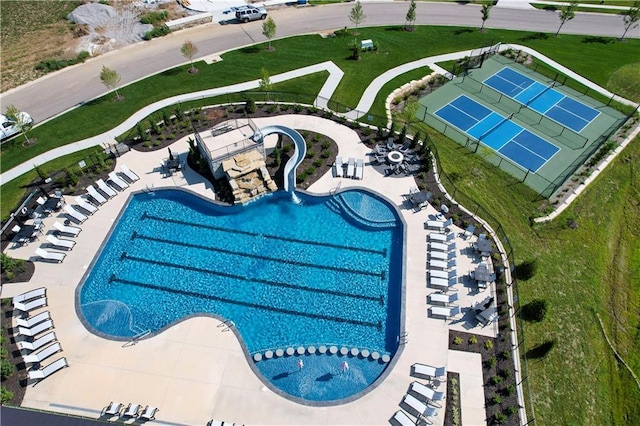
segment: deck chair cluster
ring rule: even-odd
[[[46,288],[42,287],[15,296],[12,300],[14,310],[19,312],[23,316],[16,318],[17,332],[17,340],[16,344],[22,354],[22,358],[25,365],[39,368],[28,370],[28,378],[36,383],[68,365],[66,358],[62,357],[41,368],[43,362],[63,350],[53,330],[54,325],[48,310],[32,315],[33,311],[47,305]]]
[[[419,424],[426,424],[430,425],[434,423],[430,418],[438,415],[438,410],[442,408],[442,402],[445,398],[445,392],[435,390],[441,384],[439,383],[446,380],[446,367],[437,368],[424,364],[414,364],[410,375],[428,380],[427,384],[416,381],[412,382],[407,393],[404,396],[400,404],[401,410],[396,411],[391,420],[395,423],[403,426],[407,426]]]
[[[97,212],[100,206],[117,195],[119,191],[125,190],[132,183],[139,179],[138,175],[128,168],[125,164],[121,164],[121,174],[114,171],[110,173],[107,181],[100,179],[96,181],[96,186],[88,185],[86,194],[75,197],[75,205],[65,204],[62,207],[69,220],[63,224],[57,221],[52,225],[55,229],[53,234],[46,235],[47,244],[35,250],[35,259],[43,261],[62,262],[66,256],[65,251],[69,251],[74,247],[76,242],[62,237],[76,237],[81,231],[80,227],[71,225],[68,223],[82,224],[92,215]]]
[[[427,287],[437,290],[427,296],[427,302],[430,306],[429,311],[430,316],[448,319],[457,315],[461,312],[460,307],[452,303],[458,300],[458,293],[455,287],[459,280],[458,273],[456,268],[457,264],[457,245],[455,239],[455,234],[449,229],[443,225],[441,229],[442,232],[434,231],[429,232],[427,236],[428,249],[427,252]],[[438,221],[440,223],[446,223]]]
[[[363,179],[364,169],[364,163],[363,159],[356,159],[353,157],[349,157],[347,163],[344,163],[341,156],[337,156],[334,165],[334,177],[343,177],[361,180]]]
[[[126,419],[138,419],[146,421],[154,420],[156,413],[160,410],[156,407],[147,405],[144,408],[141,404],[131,403],[125,405],[119,402],[111,401],[107,406],[102,409],[101,413],[101,417],[110,417],[108,418],[116,417]]]

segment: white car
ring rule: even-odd
[[[4,115],[0,115],[0,141],[11,137],[21,132],[20,126],[17,126],[15,122]],[[19,115],[21,120],[29,125],[33,124],[33,119],[28,113],[24,112],[20,112]]]

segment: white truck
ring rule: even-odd
[[[21,129],[19,125],[13,120],[9,118],[4,115],[0,115],[0,140],[4,140],[14,136],[20,133]],[[19,112],[19,120],[23,123],[25,123],[30,126],[33,122],[33,118],[29,114],[25,112]]]

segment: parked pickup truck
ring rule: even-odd
[[[12,120],[4,115],[0,115],[0,140],[4,140],[13,136],[21,132],[20,127],[16,125],[15,121]],[[22,121],[30,125],[33,123],[33,119],[28,113],[24,112],[20,112],[20,117]]]

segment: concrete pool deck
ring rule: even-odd
[[[413,177],[384,177],[370,166],[369,148],[362,144],[354,131],[333,121],[301,114],[254,119],[258,126],[281,124],[292,128],[323,133],[337,142],[340,156],[365,159],[364,179],[360,180],[337,178],[328,173],[310,187],[310,192],[326,193],[340,184],[342,189],[355,186],[373,189],[387,198],[399,208],[407,227],[405,278],[405,330],[408,334],[408,340],[392,371],[378,387],[356,401],[333,407],[313,407],[300,405],[278,396],[264,385],[249,366],[234,333],[224,332],[218,320],[208,317],[195,317],[179,323],[159,335],[130,344],[103,339],[88,332],[77,317],[74,292],[132,191],[175,186],[185,187],[206,197],[213,198],[212,186],[188,168],[167,178],[161,171],[161,164],[168,154],[165,149],[149,153],[130,152],[117,159],[116,171],[125,162],[141,179],[101,207],[80,226],[84,230],[74,239],[78,242],[61,264],[38,262],[31,282],[2,285],[2,297],[10,297],[36,287],[47,286],[48,306],[42,310],[49,310],[63,351],[47,360],[46,364],[60,356],[68,358],[69,366],[27,389],[22,406],[97,418],[110,401],[156,406],[160,409],[153,424],[202,425],[213,419],[251,425],[259,424],[282,425],[324,424],[375,425],[387,424],[396,411],[404,408],[400,404],[414,378],[410,376],[410,368],[415,362],[447,367],[448,371],[460,372],[462,425],[486,424],[480,355],[448,350],[448,332],[450,328],[493,337],[497,331],[496,325],[479,328],[460,320],[446,321],[427,316],[426,296],[435,290],[426,287],[426,232],[423,223],[437,212],[431,206],[417,213],[405,205],[404,197],[415,184]],[[459,275],[465,275],[479,260],[468,255],[472,239],[466,240],[457,237]],[[460,299],[456,304],[465,307],[496,293],[493,287],[480,294],[458,283]],[[5,251],[10,257],[29,259],[46,238],[42,237],[38,241]],[[186,138],[171,145],[173,154],[186,158],[188,146]],[[46,232],[52,230],[54,221],[64,221],[63,215],[55,214],[45,219]],[[431,419],[435,425],[443,425],[444,407]],[[447,390],[444,382],[438,390]],[[66,200],[73,205],[73,197]]]

